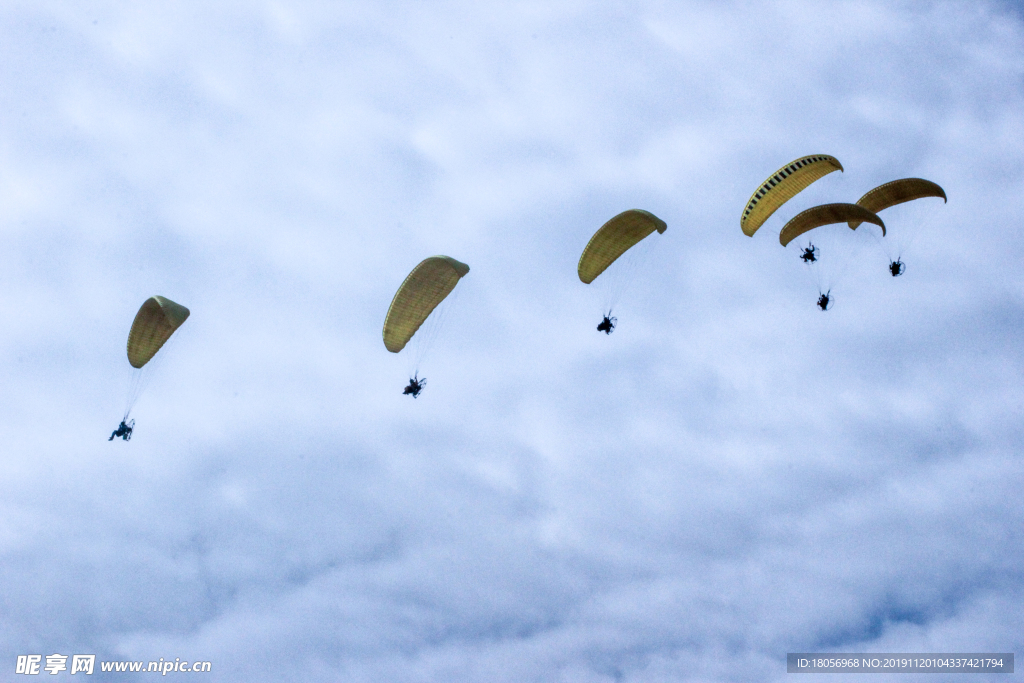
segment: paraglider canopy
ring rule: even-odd
[[[843,171],[843,167],[837,159],[829,155],[820,154],[802,157],[781,168],[765,180],[749,199],[741,217],[741,230],[748,236],[753,236],[760,226],[781,206],[815,181],[836,170]]]
[[[426,259],[416,266],[406,278],[396,293],[390,306],[383,326],[383,340],[388,352],[397,353],[403,349],[431,313],[453,290],[461,278],[469,272],[469,266],[447,256],[434,256]]]
[[[127,353],[130,364],[135,368],[141,368],[148,363],[170,337],[190,315],[189,309],[161,296],[153,296],[146,300],[140,308],[132,324],[127,343]]]
[[[933,182],[918,178],[907,178],[889,182],[872,189],[858,200],[856,204],[876,213],[899,204],[928,197],[941,197],[947,203],[947,198],[943,188]],[[855,228],[859,225],[859,221],[851,221],[849,224],[851,228]]]
[[[885,233],[885,226],[881,219],[869,210],[855,204],[841,203],[832,203],[818,206],[805,210],[793,218],[785,225],[780,233],[780,243],[785,247],[795,238],[813,229],[827,225],[852,221],[868,222],[880,227],[884,237]]]
[[[578,266],[578,274],[581,281],[586,284],[590,283],[624,253],[639,242],[654,232],[664,233],[668,226],[665,222],[647,211],[636,209],[631,209],[617,215],[604,224],[592,237],[586,246],[580,258]]]

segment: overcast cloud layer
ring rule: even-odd
[[[210,681],[570,682],[783,681],[787,652],[1024,652],[1022,256],[1024,149],[1024,24],[1018,7],[994,2],[388,2],[8,2],[0,6],[0,434],[3,445],[0,511],[0,679],[9,680],[17,654],[95,653],[98,660],[211,660]],[[911,175],[938,181],[948,193],[906,255],[907,274],[891,279],[877,245],[860,252],[827,314],[794,252],[778,246],[777,231],[794,212],[822,201],[853,201],[876,184]],[[416,262],[443,253],[472,266],[420,371],[431,381],[418,401],[401,395],[410,363],[384,350],[380,327],[394,291]],[[645,208],[668,222],[615,311],[620,327],[609,337],[595,332],[603,302],[574,272],[581,249],[603,221],[628,208]],[[193,313],[153,368],[131,443],[106,441],[121,415],[129,371],[123,344],[138,305],[155,293],[187,305]],[[828,152],[845,165],[786,206],[751,240],[738,229],[743,204],[764,177],[793,158]],[[94,681],[147,677],[94,673]]]

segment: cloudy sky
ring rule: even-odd
[[[95,654],[98,660],[210,660],[209,681],[569,682],[782,681],[788,652],[1024,652],[1023,352],[1024,10],[1004,2],[547,0],[500,3],[234,0],[159,2],[5,0],[0,6],[0,411],[0,670],[7,681],[18,654]],[[919,222],[904,277],[891,278],[877,243],[857,251],[824,314],[796,253],[777,244],[784,220],[819,201],[852,201],[881,182],[914,175],[940,183],[950,199]],[[430,383],[417,401],[401,394],[411,363],[384,350],[380,328],[395,289],[420,259],[445,253],[472,266],[419,370]],[[575,275],[580,251],[602,222],[631,207],[663,218],[615,311],[620,325],[610,337],[597,333],[603,298]],[[129,377],[124,341],[138,306],[156,293],[188,306],[193,314],[153,364],[130,443],[106,441],[122,414]],[[814,152],[835,155],[845,166],[787,204],[751,240],[739,231],[739,214],[760,180],[791,160]],[[92,680],[147,678],[97,672]]]

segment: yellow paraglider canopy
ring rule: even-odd
[[[884,237],[885,228],[883,221],[872,212],[856,204],[840,203],[834,203],[814,207],[803,211],[788,222],[783,228],[780,234],[780,243],[785,247],[795,238],[815,228],[827,225],[852,221],[868,222],[881,227]]]
[[[431,313],[453,290],[461,278],[469,272],[469,266],[447,256],[433,256],[419,263],[406,278],[396,293],[390,306],[384,323],[383,334],[384,343],[388,351],[396,354],[402,350]]]
[[[747,236],[753,236],[760,226],[782,205],[818,179],[836,170],[843,171],[843,167],[837,159],[829,155],[819,154],[802,157],[781,168],[766,179],[760,187],[750,197],[741,217],[741,229]]]
[[[146,300],[140,308],[132,324],[127,343],[127,353],[130,364],[135,368],[141,368],[148,363],[170,337],[190,315],[189,309],[161,296],[153,296]]]
[[[876,213],[899,204],[927,197],[941,197],[946,202],[947,198],[943,188],[933,182],[918,178],[906,178],[889,182],[872,189],[858,200],[856,204]],[[851,221],[849,224],[851,228],[855,228],[859,225],[859,221]]]
[[[668,227],[665,222],[647,211],[636,209],[631,209],[617,215],[603,225],[592,237],[581,255],[578,266],[578,276],[583,283],[589,284],[626,251],[655,231],[663,234]]]

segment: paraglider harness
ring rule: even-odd
[[[821,294],[817,302],[818,307],[823,311],[825,311],[829,309],[833,301],[833,300],[830,296],[830,289],[827,293]]]
[[[126,423],[126,421],[122,420],[118,427],[111,435],[107,441],[112,441],[117,437],[121,437],[125,442],[131,439],[132,434],[135,422],[134,419]]]
[[[813,244],[809,242],[808,247],[804,248],[803,254],[799,257],[806,263],[816,262],[817,258],[816,259],[817,248]]]
[[[610,316],[611,312],[610,310],[609,313],[603,317],[602,322],[597,326],[597,330],[608,335],[614,330],[617,318]]]
[[[414,377],[410,379],[409,385],[403,390],[403,395],[412,395],[414,399],[418,397],[419,394],[426,385],[426,378],[419,378],[416,374]]]
[[[891,261],[889,265],[889,269],[892,276],[895,277],[901,275],[905,272],[905,265],[898,257],[895,261]]]

